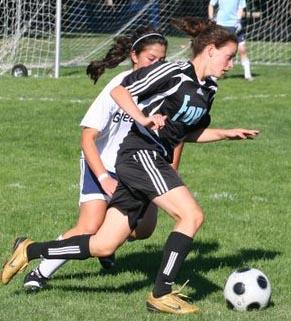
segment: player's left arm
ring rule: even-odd
[[[256,137],[259,133],[259,130],[248,129],[238,128],[231,129],[213,128],[201,128],[187,135],[185,139],[186,142],[202,143],[206,143],[224,140],[233,140],[252,139]]]

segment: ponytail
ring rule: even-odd
[[[237,44],[237,40],[236,35],[229,31],[225,28],[217,24],[213,21],[209,19],[204,19],[197,17],[184,17],[177,19],[172,19],[172,24],[178,29],[188,34],[191,38],[191,45],[193,56],[194,57],[201,53],[208,44],[214,44],[216,48],[220,48],[224,46],[228,42],[233,42]]]
[[[100,60],[95,60],[90,63],[87,67],[86,72],[88,76],[92,79],[95,84],[104,72],[106,68],[111,69],[117,67],[122,61],[126,60],[129,56],[131,51],[135,51],[137,55],[141,53],[145,48],[145,47],[149,45],[158,43],[162,45],[167,49],[167,41],[165,37],[160,33],[151,27],[138,27],[132,34],[128,35],[123,35],[115,38],[113,44],[104,58]]]

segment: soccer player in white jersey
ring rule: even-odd
[[[241,20],[243,16],[244,10],[246,7],[246,0],[210,0],[208,8],[208,15],[209,19],[215,19],[218,24],[227,28],[236,34],[238,39],[238,50],[240,55],[241,63],[243,67],[244,71],[244,78],[247,80],[252,81],[253,79],[251,72],[250,63],[247,53],[245,38],[245,35],[241,24]],[[218,6],[216,18],[214,14],[215,10],[215,6]]]
[[[201,207],[176,172],[170,165],[175,147],[182,141],[204,143],[225,140],[254,138],[258,134],[257,130],[239,128],[235,129],[208,128],[211,120],[210,111],[217,88],[217,84],[211,77],[219,78],[233,67],[233,59],[237,51],[237,39],[235,35],[212,21],[195,18],[181,18],[175,22],[177,27],[191,36],[193,59],[183,63],[157,62],[150,66],[135,71],[124,78],[120,85],[111,91],[112,96],[121,108],[136,121],[120,146],[115,167],[118,179],[118,185],[112,197],[103,223],[95,235],[82,235],[59,241],[35,242],[27,238],[19,241],[11,257],[3,267],[2,276],[2,283],[7,284],[15,274],[24,269],[30,261],[42,257],[49,258],[86,259],[90,257],[108,256],[124,243],[143,215],[148,205],[152,202],[169,214],[174,221],[174,226],[165,243],[161,265],[156,277],[153,289],[146,302],[147,308],[152,311],[176,314],[196,313],[200,310],[197,306],[186,301],[180,291],[172,291],[172,286],[191,248],[193,238],[203,223],[204,216]]]
[[[115,161],[120,144],[132,125],[133,119],[117,106],[110,95],[110,91],[115,87],[120,84],[124,77],[133,71],[129,70],[120,73],[109,82],[95,100],[81,121],[82,133],[81,141],[82,153],[80,164],[81,173],[80,178],[80,212],[77,224],[58,239],[65,239],[74,235],[87,234],[95,234],[103,222],[108,202],[117,184],[115,173]],[[152,28],[143,27],[138,29],[130,36],[121,36],[116,39],[115,43],[106,56],[102,61],[93,61],[87,68],[87,73],[95,83],[107,67],[113,68],[130,55],[134,70],[147,66],[157,61],[165,59],[167,44],[166,39]],[[44,259],[37,268],[26,275],[24,282],[24,287],[31,290],[42,289],[46,284],[48,280],[67,260],[48,260]],[[157,210],[155,206],[151,205],[145,215],[131,235],[131,239],[141,239],[149,237],[156,226]],[[99,259],[104,268],[110,268],[114,263],[114,256]],[[173,166],[177,169],[181,150],[177,150],[176,157]]]

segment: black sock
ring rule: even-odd
[[[29,261],[37,258],[56,259],[73,259],[82,260],[91,257],[89,249],[89,240],[91,235],[79,235],[81,236],[76,236],[63,240],[57,240],[46,242],[38,242],[30,244],[27,249],[27,256]]]
[[[174,282],[177,275],[184,261],[190,250],[192,242],[192,238],[186,235],[179,232],[172,232],[169,236],[165,245],[164,249],[162,262],[158,273],[156,279],[153,291],[153,297],[160,297],[166,294],[171,292],[171,287]]]

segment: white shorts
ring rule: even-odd
[[[80,193],[79,204],[93,200],[104,200],[108,202],[109,202],[110,198],[104,191],[101,186],[97,178],[89,167],[88,163],[86,161],[82,156],[80,159]],[[109,172],[108,172],[113,178],[117,178],[116,177],[115,173]]]

